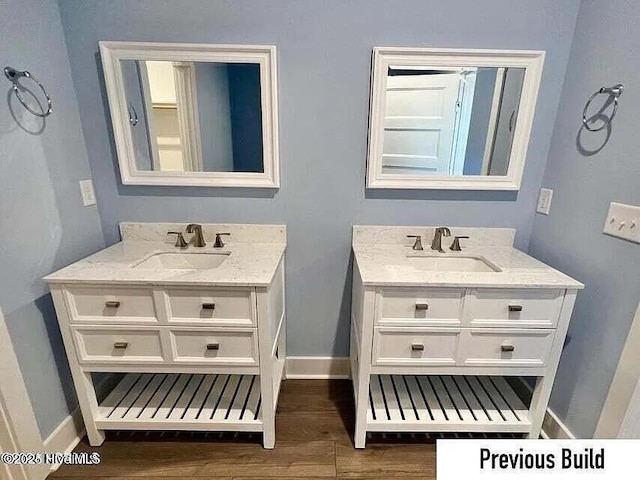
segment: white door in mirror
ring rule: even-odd
[[[621,238],[636,243],[640,243],[640,206],[627,205],[615,202],[611,202],[603,230],[605,234]]]

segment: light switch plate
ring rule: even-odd
[[[603,230],[605,234],[621,238],[636,243],[640,243],[640,207],[611,202]]]
[[[553,193],[552,189],[545,188],[541,188],[540,190],[537,207],[536,211],[541,214],[548,215],[550,211],[550,209]]]
[[[79,182],[84,206],[89,206],[96,205],[96,201],[93,184],[91,178],[86,180],[82,180]]]

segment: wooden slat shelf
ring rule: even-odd
[[[261,400],[259,376],[251,375],[203,374],[145,374],[131,373],[126,375],[99,406],[96,426],[103,429],[190,430],[229,431],[263,431],[263,426],[260,413]]]
[[[528,408],[521,401],[503,377],[491,376],[425,376],[403,375],[371,375],[369,396],[369,407],[367,413],[367,431],[404,432],[481,432],[485,431],[502,432],[527,432],[531,426]]]

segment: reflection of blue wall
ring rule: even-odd
[[[482,166],[492,102],[497,70],[496,68],[479,68],[476,77],[476,83],[472,108],[471,121],[467,144],[464,167],[463,171],[464,175],[480,175]]]
[[[260,92],[260,72],[258,64],[229,64],[228,69],[233,147],[234,170],[241,172],[264,172],[262,157],[263,149]]]
[[[228,65],[223,63],[208,63],[196,62],[195,71],[197,88],[198,110],[203,167],[204,171],[234,171],[230,111]]]

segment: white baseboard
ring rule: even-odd
[[[552,410],[548,408],[543,422],[542,433],[543,438],[550,439],[576,439],[574,435]]]
[[[72,452],[84,436],[86,432],[80,409],[78,406],[70,415],[66,417],[56,429],[44,440],[43,444],[45,452],[60,453],[65,453]],[[101,392],[110,387],[110,383],[114,381],[113,375],[107,375],[96,387],[97,392]],[[51,472],[55,471],[61,466],[58,464],[51,466]]]
[[[85,433],[83,422],[79,408],[78,408],[67,417],[63,421],[43,442],[45,451],[54,453],[71,452],[78,445]],[[51,470],[52,472],[58,469],[60,465],[52,465]]]
[[[549,408],[547,408],[541,431],[541,437],[545,439],[575,439],[575,436],[553,411]],[[520,396],[522,396],[521,392],[525,392],[529,398],[533,392],[531,386],[521,378],[519,378],[519,383],[512,385]]]
[[[297,357],[287,357],[287,361],[286,370],[288,379],[346,379],[350,378],[350,359],[347,357],[311,357],[301,356]]]

